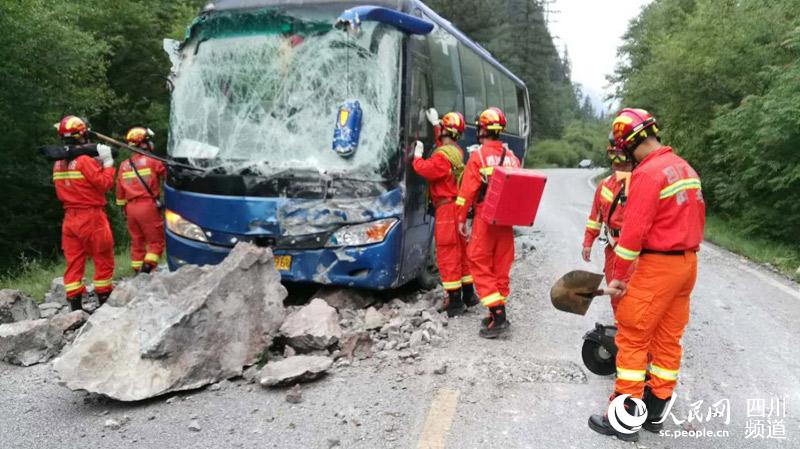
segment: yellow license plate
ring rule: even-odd
[[[281,271],[290,271],[292,257],[288,255],[275,255],[274,258],[274,265],[276,270]]]

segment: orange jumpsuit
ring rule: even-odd
[[[64,282],[67,299],[81,296],[86,290],[83,281],[86,259],[88,255],[93,261],[95,269],[93,280],[94,289],[97,294],[107,294],[113,290],[112,281],[114,266],[114,243],[109,223],[103,208],[106,204],[105,193],[113,187],[114,179],[114,167],[106,168],[89,156],[80,156],[70,161],[63,160],[55,162],[53,169],[53,179],[57,197],[62,203],[65,213],[62,225],[62,248],[66,263]]]
[[[160,161],[135,153],[130,159],[121,163],[117,176],[116,197],[116,204],[124,208],[127,219],[127,228],[131,237],[131,267],[138,272],[146,263],[151,268],[157,265],[165,244],[165,236],[162,216],[153,198],[133,171],[130,163],[134,163],[140,176],[147,185],[150,191],[157,198],[160,193],[160,183],[166,176],[166,169]]]
[[[648,154],[633,172],[621,236],[615,249],[616,259],[612,279],[624,280],[632,263],[638,258],[638,262],[617,311],[618,330],[615,340],[618,350],[616,361],[617,366],[616,393],[642,397],[646,374],[650,375],[647,384],[654,396],[662,400],[670,397],[678,376],[681,354],[680,340],[689,317],[690,295],[695,284],[697,267],[696,253],[702,240],[705,217],[705,209],[700,180],[695,170],[668,147],[663,147]],[[651,359],[648,365],[648,353]]]
[[[599,183],[596,190],[584,233],[583,248],[591,247],[594,241],[599,235],[603,224],[607,227],[609,241],[604,250],[604,272],[607,283],[612,280],[614,261],[614,247],[622,226],[624,202],[619,201],[612,216],[610,216],[612,203],[624,186],[624,181],[619,181],[613,173]],[[612,298],[611,302],[612,308],[615,312],[620,298]]]
[[[453,145],[445,147],[439,146],[428,159],[415,158],[413,162],[413,170],[428,181],[431,199],[435,208],[434,238],[436,247],[436,259],[443,286],[446,291],[453,291],[461,289],[463,285],[472,284],[473,279],[470,273],[466,253],[466,241],[457,231],[457,208],[455,201],[458,191],[458,186],[452,172],[452,165],[444,152],[449,148],[451,152],[456,153],[463,159],[463,150],[457,146]]]
[[[513,227],[492,225],[480,218],[482,203],[476,203],[472,229],[467,248],[467,253],[476,291],[483,305],[490,308],[495,306],[504,305],[509,294],[509,274],[514,258],[514,244]],[[479,149],[471,153],[465,169],[456,203],[458,207],[458,223],[466,222],[469,209],[476,200],[483,180],[490,177],[495,166],[499,165],[503,152],[507,153],[502,166],[511,167],[520,167],[520,162],[510,150],[504,149],[502,142],[497,140],[486,140]]]

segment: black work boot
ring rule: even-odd
[[[98,293],[97,295],[99,307],[104,305],[108,299],[110,295],[110,291],[109,293]]]
[[[663,422],[659,422],[664,418],[666,407],[671,400],[671,396],[665,399],[660,399],[653,394],[648,386],[646,386],[644,391],[643,400],[647,408],[648,416],[642,427],[649,432],[658,433],[663,429]]]
[[[507,319],[504,304],[490,308],[491,318],[490,322],[483,328],[479,332],[479,336],[489,339],[493,339],[506,334],[510,326],[510,323]]]
[[[144,263],[140,269],[139,272],[141,274],[148,274],[152,272],[153,271],[154,265],[148,263]]]
[[[454,317],[462,314],[466,311],[466,307],[462,299],[462,293],[461,289],[457,290],[447,291],[448,298],[447,299],[447,303],[445,306],[445,310],[449,318],[450,317]]]
[[[467,307],[472,307],[477,305],[481,302],[476,295],[473,284],[462,284],[462,299],[464,303]]]
[[[76,296],[67,298],[70,306],[71,311],[82,310],[83,310],[82,305],[82,295],[78,295]]]
[[[623,429],[631,433],[621,432],[613,427],[610,422],[606,413],[602,415],[591,415],[588,421],[588,426],[594,431],[604,435],[614,436],[622,441],[631,442],[635,442],[639,441],[639,436],[638,429],[634,431],[629,427],[623,424],[618,420]],[[624,402],[625,411],[632,416],[639,416],[636,410],[636,404],[628,398]],[[615,413],[612,409],[607,412]]]

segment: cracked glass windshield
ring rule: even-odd
[[[402,33],[383,24],[365,23],[357,33],[335,30],[332,26],[341,9],[326,10],[294,10],[224,13],[213,14],[194,26],[191,41],[185,45],[173,92],[170,125],[170,155],[197,164],[218,167],[233,175],[244,170],[268,176],[291,169],[354,173],[361,177],[378,177],[398,143],[399,62]],[[342,158],[331,149],[338,108],[348,100],[358,100],[364,112],[358,149],[351,158]]]

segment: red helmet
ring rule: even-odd
[[[481,113],[478,120],[478,127],[483,130],[492,131],[499,134],[501,132],[505,129],[507,123],[503,111],[495,107],[490,107]]]
[[[465,122],[464,117],[461,113],[455,112],[450,112],[445,114],[441,121],[442,130],[450,134],[450,135],[459,136],[463,134],[465,129]]]
[[[140,127],[132,127],[126,134],[125,139],[127,143],[131,145],[140,146],[144,144],[149,143],[154,136],[153,131],[148,128]]]
[[[57,124],[55,126],[60,137],[65,138],[74,138],[85,137],[88,130],[88,126],[84,120],[74,115],[68,115],[61,119],[61,121]]]
[[[615,145],[619,149],[625,151],[632,151],[649,136],[658,136],[658,125],[656,119],[648,112],[642,109],[626,108],[618,113],[612,124],[612,133]]]

